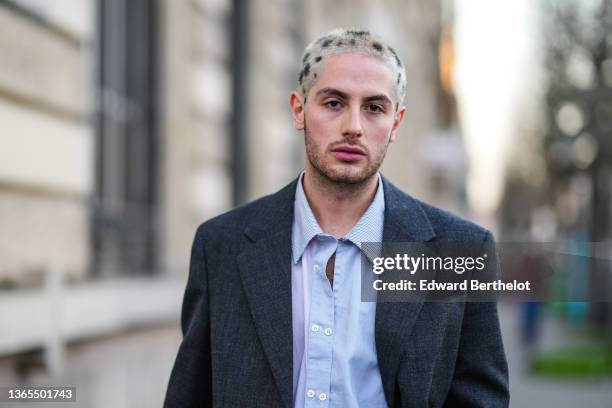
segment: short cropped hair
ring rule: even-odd
[[[305,102],[308,92],[315,82],[320,73],[322,66],[321,61],[325,56],[356,52],[376,57],[385,63],[392,71],[397,93],[397,110],[405,97],[406,89],[406,75],[404,66],[395,50],[387,44],[378,36],[366,30],[354,28],[350,29],[339,28],[331,31],[325,35],[313,41],[306,47],[301,59],[302,65],[298,78],[299,88]]]

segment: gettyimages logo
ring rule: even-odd
[[[420,271],[430,271],[439,270],[452,271],[457,274],[462,274],[467,271],[471,271],[475,270],[482,271],[485,267],[485,261],[489,255],[485,253],[477,257],[454,257],[448,256],[444,257],[438,256],[426,256],[422,253],[418,256],[411,256],[406,253],[402,254],[396,254],[395,257],[375,257],[373,260],[373,273],[380,275],[386,270],[394,269],[407,271],[411,274],[415,274]]]
[[[362,243],[362,301],[382,302],[441,301],[458,301],[479,302],[506,299],[522,301],[612,301],[612,293],[601,288],[612,287],[612,245],[608,243],[593,243],[576,246],[569,242],[538,243],[531,242],[511,243],[472,242],[454,243],[370,243]]]

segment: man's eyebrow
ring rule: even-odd
[[[317,91],[316,96],[325,95],[333,95],[345,100],[349,100],[350,96],[344,92],[334,88],[327,87]],[[388,96],[384,94],[379,94],[370,96],[364,98],[364,102],[368,102],[379,101],[387,103],[392,105],[392,102]]]
[[[334,88],[327,87],[317,91],[316,96],[319,96],[324,94],[329,95],[334,95],[346,100],[350,99],[350,97],[345,93],[339,90]]]
[[[369,96],[365,98],[364,97],[364,102],[368,102],[379,101],[385,102],[389,104],[392,104],[392,102],[388,96],[384,94],[379,94],[377,95]]]

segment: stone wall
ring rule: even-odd
[[[89,233],[87,201],[91,194],[93,183],[93,127],[88,117],[91,105],[91,76],[89,71],[92,48],[93,1],[36,1],[9,1],[0,6],[0,48],[3,56],[0,61],[0,186],[0,281],[6,283],[32,279],[39,280],[44,269],[52,265],[74,278],[83,277],[88,267]]]

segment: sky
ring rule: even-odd
[[[503,191],[504,169],[511,143],[520,129],[520,114],[531,102],[535,96],[534,92],[541,87],[539,71],[537,1],[529,0],[495,1],[485,0],[455,0],[456,86],[460,119],[466,144],[470,169],[467,183],[469,205],[478,213],[490,214],[497,208]]]

